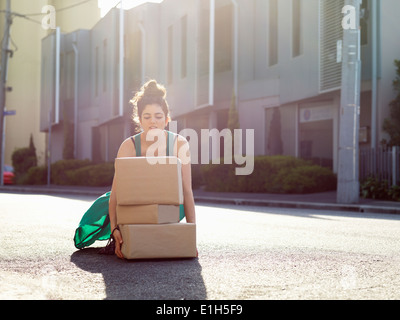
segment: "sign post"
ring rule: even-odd
[[[4,33],[3,40],[1,46],[1,71],[0,80],[0,141],[1,145],[0,152],[0,185],[3,186],[4,184],[3,178],[4,166],[3,167],[4,161],[4,132],[5,132],[4,127],[5,122],[4,119],[5,102],[6,86],[7,77],[8,61],[9,56],[10,52],[9,48],[10,36],[10,30],[12,21],[10,0],[7,0],[6,4]]]
[[[360,106],[361,66],[360,43],[360,8],[361,0],[346,0],[342,12],[345,15],[342,22],[343,32],[343,49],[342,72],[341,102],[340,107],[339,147],[338,154],[338,173],[337,196],[337,202],[340,203],[350,204],[359,202],[359,128]]]
[[[16,111],[14,110],[4,110],[3,113],[3,117],[2,121],[3,123],[2,130],[1,151],[1,162],[0,160],[1,170],[0,185],[3,186],[4,184],[4,163],[5,145],[5,141],[6,125],[6,121],[5,123],[6,116],[15,115],[16,115]]]

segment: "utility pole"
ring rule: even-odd
[[[10,32],[10,28],[12,23],[10,3],[10,0],[7,0],[6,7],[4,33],[1,51],[0,90],[0,145],[1,143],[0,152],[0,185],[2,186],[4,183],[3,173],[4,171],[4,150],[3,146],[4,140],[4,132],[5,103],[6,85],[7,79],[8,59],[10,51],[9,48]]]
[[[342,78],[340,116],[338,168],[337,202],[347,204],[358,203],[359,199],[359,124],[361,73],[360,40],[360,5],[363,0],[345,0],[345,5],[342,11],[345,15],[342,22],[343,30],[343,47]]]

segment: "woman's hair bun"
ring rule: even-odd
[[[169,107],[166,98],[166,88],[162,84],[158,84],[156,80],[150,80],[141,87],[140,92],[136,92],[134,96],[130,102],[133,106],[133,111],[132,118],[138,127],[135,129],[140,130],[140,119],[142,115],[144,108],[148,105],[152,104],[156,104],[160,105],[167,119],[170,117]]]
[[[143,94],[145,97],[149,97],[160,98],[165,99],[166,95],[166,89],[162,86],[161,86],[154,80],[150,80],[144,85],[143,90]]]

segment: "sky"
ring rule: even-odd
[[[120,0],[98,0],[98,6],[101,10],[101,17],[105,16],[109,10],[118,4],[118,8]],[[149,1],[143,0],[123,0],[123,3],[124,9],[130,9],[134,7],[144,3],[149,2],[159,3],[163,1],[164,0],[147,0]]]

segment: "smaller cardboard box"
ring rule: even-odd
[[[150,205],[130,205],[126,206],[118,205],[116,209],[117,221],[118,224],[157,224],[174,223],[178,223],[180,219],[180,207],[177,205],[163,205],[154,204]]]
[[[191,223],[177,223],[173,224],[166,224],[140,225],[136,224],[128,225],[120,225],[120,229],[123,239],[121,251],[126,259],[143,259],[166,258],[191,258],[196,257],[197,253],[196,242],[196,225]]]
[[[168,204],[172,204],[176,205],[183,204],[183,191],[182,182],[181,161],[176,157],[128,157],[124,158],[119,158],[115,159],[115,179],[117,204],[122,205]]]

